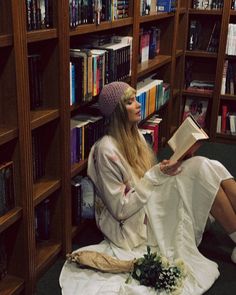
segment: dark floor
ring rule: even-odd
[[[232,295],[236,294],[236,265],[230,261],[230,255],[233,247],[233,243],[224,232],[220,226],[215,223],[204,235],[202,242],[199,248],[202,253],[207,257],[217,262],[218,264],[221,275],[212,287],[204,295]],[[236,145],[215,144],[207,143],[199,150],[198,154],[221,161],[236,179]],[[61,293],[58,281],[61,269],[64,262],[64,258],[59,258],[53,266],[42,276],[37,285],[36,295],[59,295]],[[92,236],[94,244],[100,237],[92,226],[86,233],[81,233],[80,240],[75,240],[74,248],[77,248],[86,245]],[[167,158],[170,154],[170,150],[166,149],[159,152],[159,159]]]

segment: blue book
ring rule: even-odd
[[[175,9],[176,5],[176,1],[174,0],[158,0],[157,3],[157,11],[160,12],[173,12]]]

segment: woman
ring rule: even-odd
[[[95,208],[97,225],[106,238],[106,245],[103,250],[119,258],[145,252],[147,244],[160,251],[164,255],[171,259],[182,258],[187,266],[188,274],[182,294],[202,294],[209,289],[219,274],[216,264],[201,255],[197,248],[200,242],[210,212],[214,217],[224,228],[232,240],[236,243],[236,184],[229,172],[218,162],[202,157],[194,157],[182,162],[173,162],[165,160],[158,164],[155,163],[155,157],[138,130],[137,123],[141,120],[140,104],[136,99],[134,89],[124,82],[114,82],[105,86],[100,93],[99,100],[100,110],[107,119],[106,135],[95,144],[90,152],[88,164],[88,174],[96,187],[96,199]],[[121,281],[117,280],[117,291],[113,294],[139,294],[137,289],[127,291]],[[232,261],[236,263],[236,246],[232,254]],[[150,290],[144,292],[142,288],[142,294],[152,294]],[[100,278],[95,277],[93,282],[99,282]],[[104,294],[104,289],[102,292],[97,294]]]

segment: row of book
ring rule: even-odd
[[[30,54],[32,55],[28,55],[28,63],[29,81],[30,101],[30,110],[34,110],[42,106],[43,105],[42,96],[42,80],[41,59],[41,55],[39,54]]]
[[[152,117],[145,121],[145,123],[141,125],[140,130],[148,144],[150,145],[153,150],[155,154],[157,154],[159,149],[159,124],[161,123],[162,119],[157,115],[153,115]]]
[[[236,81],[236,63],[227,59],[226,59],[224,63],[223,74],[222,79],[221,90],[221,94],[226,94],[235,95],[236,93],[235,85]]]
[[[87,176],[77,175],[71,181],[71,185],[72,217],[72,225],[78,226],[81,222],[83,220],[90,219],[94,219],[95,209],[95,192],[94,187],[91,181]]]
[[[128,17],[129,0],[69,0],[69,7],[70,27],[75,28],[80,25],[85,24],[92,24],[94,23],[98,25],[103,21],[113,21],[119,19]]]
[[[0,234],[0,282],[7,274],[7,254],[5,242],[5,238],[4,234]]]
[[[2,216],[12,209],[15,205],[15,201],[14,180],[14,166],[12,161],[1,164],[0,165],[0,217]]]
[[[132,36],[116,36],[106,37],[102,42],[101,37],[91,36],[84,40],[87,43],[79,48],[72,48],[70,51],[70,101],[71,105],[78,103],[90,101],[94,97],[98,95],[105,84],[115,81],[123,80],[131,75],[132,42]]]
[[[36,241],[38,242],[48,240],[50,239],[51,215],[51,208],[50,199],[48,198],[44,200],[35,208],[35,233]]]
[[[236,24],[232,23],[229,23],[228,28],[227,40],[226,47],[226,54],[229,55],[236,55],[236,45],[235,47],[236,43],[235,41],[236,31]]]
[[[214,9],[222,9],[224,5],[224,0],[193,0],[192,3],[192,7],[195,9],[205,9],[209,10]]]
[[[170,12],[175,11],[177,2],[176,0],[140,0],[140,14],[141,16],[153,14],[157,12]]]
[[[232,0],[231,4],[231,8],[232,10],[236,10],[236,1],[234,0]]]
[[[141,63],[147,61],[156,57],[160,52],[160,38],[161,32],[160,28],[159,28],[155,26],[151,26],[149,30],[145,30],[141,27],[139,34],[139,60]]]
[[[217,122],[217,133],[220,133],[232,135],[236,136],[236,112],[232,111],[231,111],[229,106],[225,104],[224,104],[220,107],[222,108],[221,112],[222,113],[218,115]]]
[[[155,75],[153,75],[149,77],[139,82],[138,81],[137,88],[136,97],[137,101],[139,101],[141,105],[141,119],[144,119],[155,112],[156,111],[164,104],[169,100],[170,96],[170,84],[166,83],[165,84],[163,80],[157,79],[155,77]]]
[[[41,29],[50,28],[53,26],[52,2],[52,0],[26,0],[26,4],[27,24],[27,28],[29,31],[32,30],[37,30]]]
[[[104,121],[102,116],[94,116],[87,114],[80,114],[75,116],[71,120],[71,164],[77,163],[82,160],[85,160],[88,156],[90,150],[93,144],[103,135],[104,129]]]
[[[43,177],[45,174],[45,156],[43,146],[41,143],[42,141],[42,133],[38,130],[36,131],[34,131],[32,135],[32,155],[33,175],[33,181],[35,182],[39,179]]]
[[[220,27],[220,22],[218,21],[213,22],[209,24],[207,29],[206,30],[205,24],[201,23],[201,21],[199,20],[193,19],[191,20],[190,21],[189,34],[188,49],[191,50],[201,50],[209,52],[217,52],[218,50],[219,45]]]

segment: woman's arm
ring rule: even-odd
[[[89,166],[94,165],[94,170],[91,174],[92,169],[88,169],[88,173],[94,183],[101,198],[109,211],[116,220],[125,220],[141,209],[147,201],[153,189],[152,183],[147,179],[143,178],[138,181],[138,183],[134,183],[130,174],[131,172],[127,165],[125,167],[120,158],[115,152],[114,150],[106,149],[102,151],[99,149],[93,153],[93,163]]]

